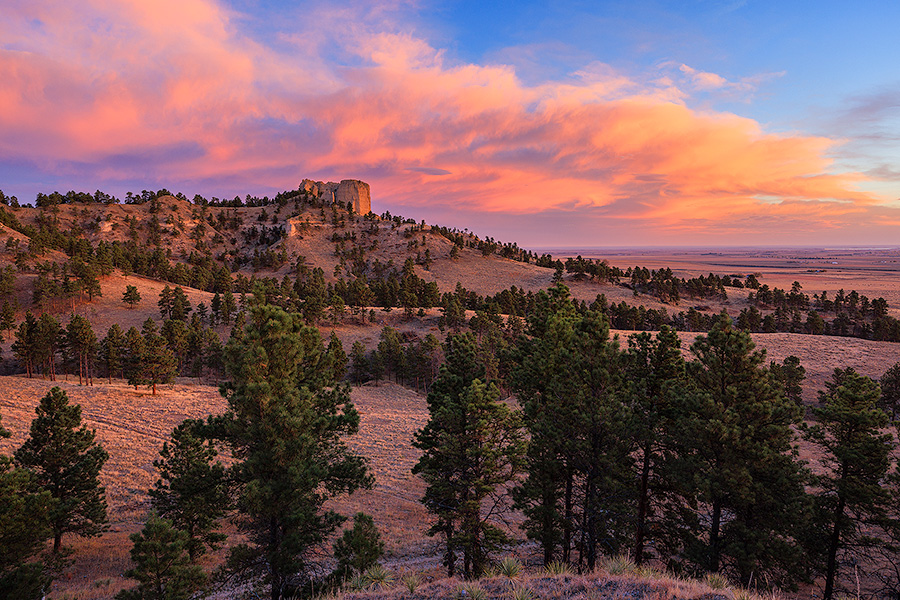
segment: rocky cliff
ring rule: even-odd
[[[371,210],[371,203],[370,188],[368,184],[359,180],[343,180],[339,183],[315,181],[305,179],[300,183],[299,190],[307,192],[323,200],[327,203],[336,203],[345,207],[351,202],[355,212],[362,215],[368,214]]]

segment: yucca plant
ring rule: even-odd
[[[620,554],[615,556],[605,558],[602,563],[602,568],[612,575],[621,575],[634,573],[636,569],[636,565],[629,555]]]
[[[508,556],[505,557],[498,563],[497,568],[499,575],[510,579],[516,579],[523,573],[523,566],[516,558]]]
[[[512,587],[510,594],[512,600],[536,600],[535,594],[531,589],[524,585],[516,585]]]
[[[478,583],[467,583],[459,588],[457,594],[458,600],[487,600],[487,593]]]
[[[568,575],[572,573],[571,567],[568,563],[560,561],[552,561],[547,563],[544,568],[547,574],[552,576],[559,575]]]
[[[719,573],[707,573],[704,579],[705,583],[711,588],[717,590],[721,590],[726,588],[730,585],[726,577]]]
[[[421,580],[420,576],[416,573],[405,573],[401,578],[401,582],[407,590],[411,593],[415,591],[421,584]]]
[[[344,584],[344,588],[350,591],[361,591],[366,589],[369,585],[369,579],[363,574],[356,574],[347,579]]]
[[[394,578],[391,572],[383,566],[379,564],[375,564],[366,570],[364,576],[368,581],[370,586],[379,589],[383,589],[389,586],[393,582]]]

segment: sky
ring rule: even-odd
[[[39,192],[101,190],[124,198],[125,192],[161,188],[209,197],[261,196],[296,188],[303,178],[327,181],[362,179],[371,185],[373,209],[462,229],[529,247],[601,246],[900,245],[900,35],[900,3],[877,1],[629,0],[625,1],[393,0],[314,2],[274,0],[2,0],[0,24],[0,189],[26,204]]]

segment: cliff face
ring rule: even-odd
[[[359,180],[343,180],[339,183],[329,182],[316,182],[305,178],[300,184],[299,189],[314,195],[328,203],[337,203],[344,207],[351,202],[355,213],[363,215],[368,214],[371,210],[371,203],[370,188],[368,184]]]

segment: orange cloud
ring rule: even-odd
[[[0,158],[31,161],[53,172],[86,173],[96,178],[212,184],[223,179],[248,191],[293,187],[302,176],[361,177],[371,181],[375,195],[405,205],[430,204],[500,212],[591,211],[593,215],[651,228],[694,231],[698,223],[728,222],[752,231],[763,217],[803,218],[829,227],[851,222],[881,200],[859,190],[863,175],[831,172],[833,140],[796,134],[768,134],[754,121],[731,114],[696,110],[689,107],[690,90],[668,76],[646,84],[594,62],[564,80],[525,86],[511,65],[456,64],[421,38],[384,29],[367,29],[345,12],[319,13],[311,28],[285,40],[289,49],[269,47],[242,33],[233,14],[211,0],[123,0],[114,4],[93,0],[62,8],[57,3],[11,0],[10,15],[0,23],[0,79]],[[736,86],[720,76],[680,65],[694,89],[717,89]],[[337,51],[350,57],[342,67],[324,58]]]

